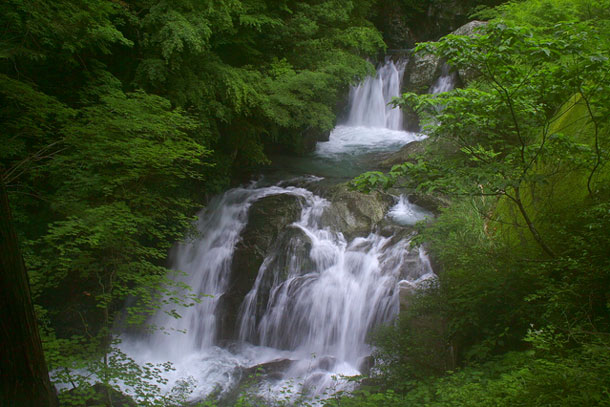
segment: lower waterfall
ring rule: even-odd
[[[357,375],[369,369],[371,349],[366,340],[372,328],[392,320],[399,313],[399,289],[435,277],[424,249],[410,247],[412,231],[409,227],[430,214],[413,205],[404,197],[398,197],[384,220],[389,226],[349,237],[333,218],[339,216],[319,185],[320,178],[304,176],[265,186],[264,181],[233,189],[216,198],[199,214],[197,225],[198,236],[175,247],[171,255],[173,269],[183,272],[178,279],[202,297],[199,303],[187,308],[175,310],[169,305],[152,317],[149,323],[162,329],[146,335],[123,335],[121,349],[136,361],[157,363],[172,362],[175,370],[165,373],[167,383],[163,385],[165,391],[186,380],[193,385],[191,400],[211,398],[221,399],[242,390],[262,399],[275,400],[286,393],[314,398],[337,391],[351,389],[354,384],[340,377]],[[386,98],[383,102],[384,125],[372,128],[354,118],[369,108],[365,100],[352,101],[350,119],[333,131],[328,142],[319,144],[314,157],[326,159],[332,165],[363,151],[392,151],[405,144],[422,139],[423,135],[401,131],[397,113],[385,108]],[[288,197],[298,208],[298,213],[270,242],[257,271],[238,269],[234,262],[251,218],[252,209],[271,197]],[[370,96],[374,86],[398,94],[400,83],[395,64],[389,60],[376,78],[369,78],[371,92],[352,90],[352,98]],[[265,371],[255,383],[244,384],[254,368]],[[250,284],[245,291],[234,288],[246,281]],[[368,97],[368,104],[378,103],[377,97]],[[234,302],[240,305],[227,311]],[[181,318],[171,317],[174,310]],[[393,78],[387,82],[385,74]]]

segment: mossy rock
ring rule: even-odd
[[[279,194],[265,197],[253,203],[249,211],[247,224],[242,233],[233,256],[230,281],[227,289],[221,298],[221,303],[218,307],[219,337],[224,340],[235,339],[234,330],[240,305],[247,294],[252,288],[264,259],[271,253],[273,246],[283,231],[291,224],[297,221],[300,217],[302,209],[302,198],[294,195],[286,194]]]
[[[420,141],[415,141],[405,145],[399,150],[390,154],[377,165],[380,170],[389,170],[395,165],[401,164],[405,162],[415,162],[417,156],[425,153],[431,140],[427,138]]]
[[[348,240],[361,236],[365,236],[372,232],[377,224],[383,220],[389,208],[394,202],[393,198],[388,194],[380,192],[373,192],[366,194],[350,189],[347,184],[339,184],[326,191],[327,199],[331,200],[331,204],[324,213],[322,217],[322,223],[329,226],[333,229],[343,233]]]

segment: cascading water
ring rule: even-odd
[[[321,156],[335,158],[345,155],[365,153],[396,148],[414,141],[420,140],[424,137],[415,133],[403,131],[403,116],[400,109],[392,106],[390,102],[401,94],[401,84],[406,62],[396,62],[389,58],[377,68],[377,74],[367,78],[361,83],[350,90],[349,101],[349,112],[347,116],[347,120],[332,131],[327,142],[318,143],[316,153]]]
[[[430,94],[436,94],[450,91],[455,88],[456,77],[455,73],[450,71],[449,65],[443,64],[441,71],[441,75],[435,82],[432,86],[429,91]]]
[[[228,394],[238,388],[249,370],[259,366],[281,366],[280,370],[247,389],[261,397],[271,400],[276,399],[288,389],[295,394],[303,392],[315,398],[332,387],[334,391],[350,389],[350,382],[333,379],[338,375],[356,375],[372,352],[365,338],[375,325],[390,321],[399,311],[399,291],[434,276],[425,252],[421,249],[410,249],[408,229],[403,228],[430,215],[401,196],[386,217],[395,224],[393,233],[372,233],[349,239],[329,219],[332,203],[307,189],[284,182],[274,186],[252,186],[233,189],[218,197],[200,214],[197,226],[200,236],[175,248],[172,255],[173,267],[185,273],[179,279],[203,297],[200,303],[178,311],[182,318],[173,318],[171,305],[148,321],[164,329],[143,337],[123,336],[122,350],[142,363],[171,361],[176,369],[165,374],[165,390],[186,379],[193,384],[192,400]],[[328,142],[318,144],[316,158],[335,163],[359,153],[374,150],[391,150],[425,136],[402,131],[401,111],[387,106],[392,97],[398,96],[404,64],[387,60],[375,77],[368,78],[350,92],[350,111],[347,121],[333,131]],[[238,298],[241,303],[230,320],[235,322],[230,340],[219,340],[219,328],[224,296],[229,294],[236,278],[233,263],[253,206],[259,201],[273,195],[288,195],[298,198],[301,214],[287,227],[293,232],[281,234],[282,241],[274,243],[267,252],[248,291]]]
[[[376,76],[369,77],[355,87],[350,90],[349,104],[350,108],[349,114],[345,125],[352,127],[359,126],[385,128],[393,130],[402,130],[403,123],[402,111],[389,105],[393,98],[400,96],[400,87],[406,63],[403,61],[396,63],[389,58],[384,64],[378,67]]]

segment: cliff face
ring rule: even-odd
[[[406,49],[414,47],[417,42],[433,41],[457,29],[471,20],[470,16],[477,6],[494,6],[504,2],[500,0],[424,0],[420,1],[398,0],[381,1],[376,10],[376,14],[373,20],[378,29],[383,33],[384,39],[389,49]]]

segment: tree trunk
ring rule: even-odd
[[[24,263],[19,248],[16,234],[14,229],[6,190],[0,174],[0,349],[0,407],[56,407],[58,403],[55,391],[50,382],[31,298],[28,280]]]
[[[547,255],[552,258],[556,258],[556,255],[552,249],[548,246],[539,233],[530,218],[521,200],[520,191],[519,187],[515,187],[515,196],[513,200],[517,205],[531,233],[535,240]]]

